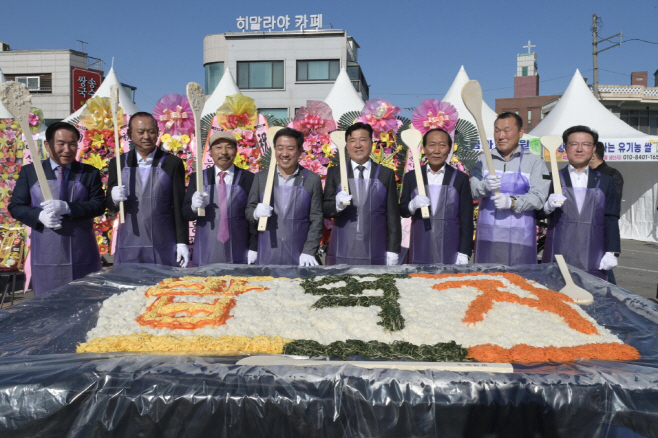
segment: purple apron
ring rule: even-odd
[[[233,184],[208,184],[209,173],[214,171],[214,167],[204,170],[204,190],[209,196],[209,203],[206,209],[206,216],[197,218],[192,265],[196,267],[215,263],[246,264],[247,260],[249,235],[249,225],[244,213],[247,203],[247,195],[239,184],[242,174],[242,170],[237,171]],[[220,210],[225,210],[229,235],[228,239],[224,243],[218,233],[220,227]]]
[[[386,265],[387,259],[387,220],[386,216],[387,204],[387,188],[377,179],[382,165],[378,165],[374,178],[352,178],[348,179],[352,201],[334,220],[325,262],[326,265],[344,264],[353,265]],[[341,187],[337,187],[338,192]]]
[[[605,210],[605,195],[599,187],[600,179],[595,188],[580,188],[566,187],[561,173],[563,193],[567,198],[562,207],[555,210],[549,222],[544,250],[542,259],[543,263],[550,263],[555,261],[554,254],[562,254],[566,262],[573,266],[587,271],[591,274],[607,280],[607,271],[599,270],[599,264],[605,253],[604,220]]]
[[[460,241],[459,194],[453,185],[457,172],[454,171],[449,185],[426,185],[426,189],[431,201],[431,215],[429,219],[422,219],[413,214],[410,232],[410,264],[454,264],[457,259]],[[419,193],[416,188],[412,193],[412,199]]]
[[[310,224],[310,217],[311,195],[302,187],[309,171],[305,169],[299,186],[284,186],[278,185],[272,187],[273,211],[267,222],[267,227],[265,231],[259,232],[258,243],[258,251],[256,264],[263,265],[299,265],[299,259],[306,241]],[[264,193],[260,193],[262,202]]]
[[[511,209],[497,210],[492,199],[493,192],[487,197],[483,198],[480,202],[477,224],[474,263],[498,263],[509,266],[524,264],[537,264],[536,222],[534,210],[525,211],[520,213],[514,213]],[[524,153],[522,149],[517,173],[501,173],[501,192],[512,196],[525,194],[529,191],[530,185],[528,180],[521,172],[521,165]],[[487,171],[484,176],[488,175]]]
[[[114,264],[127,263],[143,263],[176,266],[176,233],[173,209],[171,205],[173,193],[171,177],[161,168],[167,154],[165,153],[160,159],[157,166],[146,167],[128,167],[128,154],[126,154],[126,165],[122,171],[122,180],[128,192],[128,199],[124,202],[125,216],[125,223],[119,225],[115,258]]]
[[[101,258],[93,227],[94,219],[78,219],[72,220],[64,216],[61,223],[62,227],[57,230],[45,228],[41,231],[33,230],[31,237],[31,255],[32,285],[35,297],[44,295],[51,291],[72,281],[101,270]],[[89,194],[87,188],[80,182],[82,174],[82,168],[74,181],[66,181],[48,180],[49,186],[55,199],[64,200],[68,202],[80,202],[89,200]],[[44,201],[40,185],[37,181],[30,189],[32,207],[41,208],[40,204]]]

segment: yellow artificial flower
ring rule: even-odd
[[[84,160],[84,163],[87,164],[91,165],[100,170],[106,167],[107,167],[107,161],[105,158],[101,158],[99,154],[92,154],[90,157]]]
[[[4,122],[0,122],[0,130],[2,130],[6,129],[6,124]]]
[[[180,136],[180,140],[186,145],[189,144],[191,140],[189,136],[185,134],[184,134]]]
[[[3,137],[0,137],[0,145],[5,146],[7,145],[7,139]]]
[[[99,131],[91,137],[92,142],[92,146],[97,147],[102,147],[104,142],[104,138],[103,133]]]
[[[322,150],[326,158],[327,157],[331,157],[333,152],[331,145],[331,143],[327,143],[322,146]]]
[[[79,119],[81,124],[88,129],[114,129],[110,98],[104,97],[93,97],[87,101]],[[119,125],[123,119],[123,110],[119,107],[117,111],[117,120]]]
[[[257,109],[254,99],[241,94],[237,94],[227,96],[224,103],[216,112],[218,124],[225,130],[231,130],[238,127],[242,129],[252,130],[257,122],[258,118]]]
[[[171,135],[169,134],[163,134],[160,139],[162,143],[166,143],[170,141],[171,139]]]
[[[167,150],[171,152],[176,152],[180,149],[184,147],[184,145],[181,141],[179,136],[173,136],[166,146]]]
[[[18,128],[18,124],[14,122],[12,122],[11,125],[10,125],[13,130],[19,129]]]
[[[244,169],[248,169],[249,167],[248,163],[247,162],[242,154],[238,153],[234,161],[234,165],[239,168]]]
[[[103,238],[102,236],[98,236],[96,237],[97,243],[98,245],[102,244],[104,239]]]

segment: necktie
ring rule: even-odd
[[[357,168],[358,171],[359,169],[359,179],[364,179],[364,174],[365,166],[361,165],[358,165]]]
[[[219,207],[219,222],[217,238],[220,242],[225,243],[229,238],[229,230],[227,214],[227,197],[225,177],[226,172],[219,172],[218,176],[219,180],[219,184],[217,186],[217,200]]]
[[[58,166],[56,167],[57,173],[57,179],[58,181],[62,181],[64,179],[63,177],[64,175],[63,168],[62,166]]]

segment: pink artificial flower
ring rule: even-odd
[[[441,101],[437,99],[425,99],[414,111],[412,115],[412,124],[414,128],[418,130],[423,134],[432,129],[439,128],[443,129],[454,137],[454,130],[458,121],[459,116],[457,110],[449,103]]]

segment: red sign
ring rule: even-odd
[[[101,72],[74,67],[71,67],[71,111],[74,112],[81,108],[86,102],[89,99],[95,94],[103,79]]]

